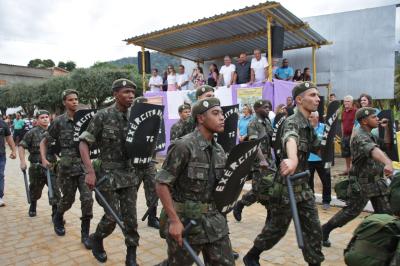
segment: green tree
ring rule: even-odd
[[[62,61],[60,61],[57,66],[60,68],[66,69],[66,63]]]
[[[47,68],[54,67],[55,65],[54,61],[50,59],[40,60],[42,59],[32,59],[34,60],[30,60],[28,64],[28,67],[41,68]]]
[[[67,61],[65,64],[65,69],[70,72],[74,70],[76,67],[76,63],[72,61]]]

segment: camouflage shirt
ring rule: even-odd
[[[67,113],[65,113],[53,119],[55,120],[50,124],[48,131],[47,131],[44,136],[47,140],[49,144],[54,142],[59,143],[60,147],[60,160],[58,166],[58,176],[74,176],[83,174],[83,169],[78,148],[76,144],[73,139],[74,125],[73,118],[69,117]]]
[[[320,145],[320,141],[317,136],[313,128],[309,122],[300,111],[296,111],[294,115],[288,117],[284,122],[282,126],[281,136],[277,136],[281,139],[281,159],[287,159],[286,144],[289,138],[295,139],[297,146],[298,165],[295,172],[296,173],[302,172],[308,169],[308,156],[311,151],[316,152]]]
[[[352,137],[350,145],[351,145],[352,163],[351,173],[360,178],[372,178],[371,182],[374,178],[379,178],[383,177],[384,164],[373,159],[371,153],[374,148],[378,147],[378,141],[377,137],[361,128],[359,128],[356,135]]]
[[[109,184],[114,188],[128,187],[137,184],[137,181],[133,174],[133,169],[131,162],[126,153],[125,142],[127,135],[129,123],[128,119],[130,111],[130,109],[126,112],[120,112],[115,104],[97,112],[90,122],[86,130],[81,135],[78,139],[86,141],[89,145],[95,143],[100,150],[99,158],[101,161],[101,167],[103,171],[107,176]]]
[[[271,140],[273,132],[273,129],[271,123],[268,118],[263,119],[259,117],[256,117],[250,121],[247,127],[247,135],[249,139],[249,140],[253,140],[261,138],[263,138],[262,142],[261,143],[261,148],[262,152],[269,163],[272,163],[271,146],[272,145]]]
[[[170,141],[176,140],[177,139],[185,135],[183,135],[185,123],[185,121],[181,119],[174,124],[173,124],[170,130]]]
[[[32,163],[41,163],[40,152],[40,143],[44,136],[46,132],[46,130],[39,126],[36,126],[25,134],[22,140],[19,144],[19,146],[23,147],[23,148],[28,150],[30,154],[28,160]],[[49,154],[48,152],[47,156],[47,160],[50,162],[55,162],[57,157],[53,154]]]
[[[182,126],[181,135],[177,138],[182,137],[192,132],[193,132],[196,127],[196,124],[193,117],[191,116],[186,120],[184,121]]]
[[[204,203],[214,207],[214,203],[213,195],[218,179],[222,177],[226,159],[225,153],[222,147],[213,140],[209,141],[204,138],[197,128],[195,131],[174,142],[169,148],[168,153],[161,170],[157,173],[156,180],[158,183],[167,184],[170,188],[173,201],[179,203],[183,203],[194,207],[183,212],[177,211],[181,218],[193,218],[187,212],[195,212],[196,206]],[[189,241],[194,244],[210,243],[228,234],[228,229],[226,219],[214,208],[205,213],[203,212],[198,220],[199,226],[196,226],[194,232],[197,232],[195,237],[190,237]]]

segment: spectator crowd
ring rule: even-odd
[[[161,74],[158,69],[154,68],[148,83],[148,89],[151,91],[170,91],[196,89],[204,84],[214,87],[225,86],[229,87],[235,84],[251,84],[257,82],[265,82],[268,78],[268,69],[269,63],[266,57],[263,56],[260,49],[255,49],[250,62],[246,53],[240,53],[236,60],[235,64],[230,56],[224,56],[224,64],[219,68],[214,62],[209,66],[208,73],[204,73],[203,67],[199,66],[195,67],[190,75],[187,71],[184,65],[179,65],[176,71],[176,67],[172,65],[168,65],[167,69]],[[307,81],[311,81],[311,72],[309,67],[304,68],[303,72],[299,69],[294,70],[290,67],[288,59],[283,59],[280,67],[277,66],[278,60],[274,59],[272,69],[273,78],[281,80],[297,82]]]

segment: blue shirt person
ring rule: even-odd
[[[280,68],[276,69],[275,76],[276,79],[284,80],[288,81],[292,80],[292,79],[294,75],[294,71],[292,67],[289,67],[289,64],[288,59],[283,59],[282,65]]]
[[[252,111],[251,107],[249,105],[245,104],[243,107],[242,111],[243,115],[240,118],[238,123],[239,135],[239,142],[243,142],[247,136],[247,126],[252,119],[253,118]]]

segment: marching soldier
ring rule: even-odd
[[[192,115],[196,123],[196,128],[193,132],[174,142],[170,147],[162,168],[158,173],[156,179],[157,183],[156,188],[168,218],[168,232],[167,236],[168,252],[168,265],[191,265],[193,261],[188,252],[182,248],[182,234],[185,223],[190,220],[195,220],[198,224],[188,233],[188,241],[197,253],[202,252],[206,265],[235,265],[225,217],[217,210],[213,198],[213,193],[218,180],[223,174],[226,157],[222,147],[214,141],[213,134],[224,131],[224,119],[219,100],[215,98],[208,98],[199,101],[192,107]]]
[[[351,142],[352,166],[349,174],[350,190],[349,200],[346,206],[330,219],[327,223],[322,226],[323,238],[323,245],[327,247],[331,246],[329,239],[329,235],[332,230],[338,227],[342,227],[360,214],[368,202],[371,201],[375,213],[382,214],[382,213],[391,214],[391,210],[388,198],[388,191],[386,183],[384,179],[384,175],[393,175],[392,161],[387,156],[378,146],[378,142],[377,137],[371,134],[371,130],[378,127],[379,124],[375,109],[370,107],[363,107],[356,111],[356,118],[360,124],[360,127],[356,134],[352,137]]]
[[[191,106],[187,104],[182,104],[184,105],[179,106],[178,111],[180,118],[180,120],[174,124],[172,126],[170,130],[170,141],[176,140],[178,138],[182,136],[183,132],[184,126],[187,120],[190,119],[191,110]]]
[[[253,166],[252,177],[252,189],[244,195],[242,197],[235,205],[233,212],[234,217],[237,221],[241,221],[242,217],[242,210],[245,206],[249,206],[256,202],[257,200],[258,182],[260,181],[261,175],[271,174],[273,172],[262,170],[261,167],[274,167],[271,151],[271,141],[273,130],[270,120],[269,121],[268,115],[272,108],[272,103],[268,100],[257,100],[253,106],[256,116],[249,124],[247,128],[247,135],[249,140],[253,140],[263,138],[261,145],[261,153],[258,157]]]
[[[25,134],[22,140],[19,144],[19,150],[20,166],[23,171],[27,168],[25,157],[25,149],[29,150],[29,157],[28,159],[30,163],[29,172],[29,188],[31,203],[28,213],[30,217],[36,216],[36,212],[37,200],[40,199],[44,185],[47,185],[47,178],[45,170],[41,167],[40,148],[40,143],[44,136],[49,124],[49,112],[45,110],[39,110],[36,115],[37,121],[37,126],[32,129]],[[57,185],[56,184],[55,176],[51,170],[51,183],[53,190],[54,196],[51,200],[49,197],[49,203],[52,207],[52,218],[55,214],[57,209],[57,204],[61,196]],[[53,166],[57,159],[55,154],[47,154],[47,159]]]
[[[113,82],[112,87],[113,95],[116,101],[113,105],[97,112],[90,122],[86,130],[81,134],[79,147],[83,161],[87,171],[85,181],[91,190],[95,187],[97,179],[105,181],[98,185],[99,190],[116,213],[121,215],[125,228],[124,233],[127,250],[126,259],[126,265],[136,265],[136,253],[139,242],[139,235],[137,231],[137,212],[136,208],[137,194],[139,179],[135,174],[134,168],[126,153],[125,142],[128,132],[130,108],[133,102],[135,95],[136,86],[132,81],[125,79],[118,79]],[[98,261],[103,262],[107,261],[107,255],[104,249],[103,243],[103,239],[110,235],[116,227],[116,221],[105,209],[105,213],[97,226],[95,233],[90,236],[93,247],[92,252],[94,256]],[[100,163],[100,169],[95,171],[90,160],[89,151],[89,145],[96,144],[100,151],[99,157]]]
[[[60,146],[60,159],[57,166],[57,181],[60,187],[62,195],[60,200],[57,205],[57,210],[53,220],[55,233],[60,236],[65,235],[65,229],[63,220],[63,216],[66,211],[70,209],[75,199],[75,194],[78,189],[80,193],[81,209],[82,213],[81,222],[81,241],[88,250],[92,247],[89,239],[90,221],[93,216],[92,211],[93,203],[92,194],[85,182],[84,172],[81,159],[75,143],[73,139],[74,122],[73,118],[78,106],[78,91],[69,89],[62,92],[62,98],[66,111],[63,115],[56,117],[45,134],[40,144],[40,150],[42,163],[43,167],[47,168],[51,167],[51,163],[46,159],[48,143],[58,142]]]
[[[308,120],[309,115],[318,108],[319,102],[319,93],[317,87],[310,82],[304,82],[293,88],[292,95],[296,102],[298,110],[295,114],[287,118],[282,126],[281,141],[281,162],[274,181],[274,190],[269,202],[269,212],[267,221],[262,231],[256,238],[252,247],[243,259],[245,265],[259,265],[259,256],[265,250],[271,249],[286,233],[292,218],[292,215],[287,192],[286,176],[305,171],[307,168],[307,160],[310,150],[319,147],[319,142]],[[324,258],[321,249],[322,234],[313,192],[308,185],[308,178],[302,178],[294,182],[294,188],[301,225],[304,231],[305,245],[303,252],[304,259],[310,265],[320,265]]]

